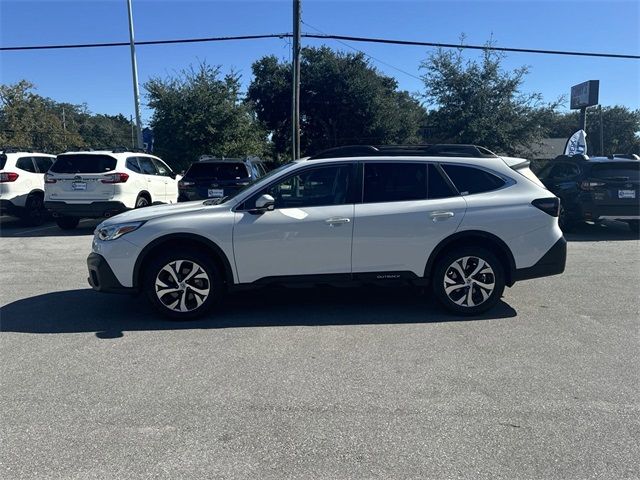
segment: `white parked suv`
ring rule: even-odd
[[[23,151],[12,149],[0,150],[0,215],[5,214],[19,217],[29,225],[39,225],[44,221],[46,212],[43,205],[44,187],[44,175],[54,162],[55,156],[46,154]]]
[[[81,218],[94,218],[109,217],[130,209],[144,207],[159,203],[177,203],[178,193],[178,181],[174,172],[159,158],[148,154],[121,150],[103,151],[70,152],[58,155],[56,161],[47,174],[45,180],[45,208],[52,212],[61,229],[74,229]]]
[[[565,268],[566,242],[558,225],[559,202],[529,169],[527,160],[497,156],[480,147],[436,145],[418,147],[346,147],[313,157],[283,165],[232,196],[128,212],[97,226],[88,263],[90,284],[95,290],[110,292],[143,292],[158,310],[176,319],[187,319],[203,313],[223,296],[225,290],[242,285],[276,283],[397,283],[430,284],[441,303],[454,313],[475,315],[492,307],[500,299],[505,286],[512,286],[516,281],[561,273]]]

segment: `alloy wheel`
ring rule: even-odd
[[[173,260],[160,269],[156,276],[155,283],[155,292],[158,299],[163,306],[170,310],[183,313],[195,310],[205,302],[211,293],[212,281],[202,266],[191,260]]]
[[[464,256],[451,263],[446,269],[444,279],[444,291],[450,301],[462,307],[472,308],[482,304],[488,300],[495,288],[495,284],[496,280],[494,271],[489,263],[477,256]]]

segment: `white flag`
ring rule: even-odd
[[[587,154],[586,133],[585,131],[581,129],[574,133],[568,140],[566,144],[564,154],[570,156],[578,154]]]

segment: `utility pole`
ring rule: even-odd
[[[134,128],[133,117],[131,114],[130,118],[131,128],[131,145],[132,149],[135,148],[135,133]]]
[[[63,146],[65,150],[67,149],[66,136],[67,129],[66,128],[66,119],[64,105],[62,108],[62,113],[63,133]]]
[[[293,50],[292,61],[292,124],[292,154],[294,160],[300,158],[300,38],[301,4],[300,0],[293,0],[293,39],[292,46]]]
[[[603,119],[602,106],[600,103],[599,108],[599,124],[600,144],[600,156],[604,156],[603,132]]]
[[[586,131],[586,112],[587,108],[585,107],[581,107],[583,108],[580,108],[579,124],[579,128],[585,131]]]
[[[135,50],[134,33],[133,22],[132,5],[131,0],[127,0],[128,8],[129,29],[130,37],[130,42],[131,58],[133,82],[134,99],[136,120],[137,144],[137,148],[142,148],[143,144],[140,110],[139,91],[137,66]]]

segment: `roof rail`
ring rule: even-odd
[[[421,144],[419,145],[355,145],[336,147],[322,151],[317,154],[311,156],[308,160],[313,160],[329,158],[361,157],[372,156],[423,156],[446,157],[463,157],[494,158],[498,156],[486,148],[474,145],[460,144]]]

